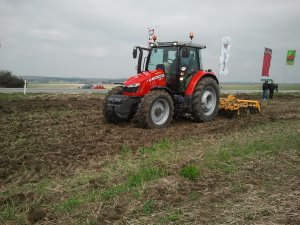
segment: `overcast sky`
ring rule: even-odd
[[[136,60],[132,59],[132,48],[136,45],[147,45],[148,27],[156,26],[155,31],[159,41],[188,41],[188,32],[194,32],[195,36],[193,41],[207,46],[203,53],[205,69],[212,68],[217,74],[220,54],[220,45],[222,36],[230,36],[232,41],[229,62],[229,75],[220,77],[220,81],[249,82],[260,82],[264,48],[267,47],[273,50],[270,72],[270,78],[282,84],[285,75],[287,83],[295,82],[300,83],[300,0],[163,0],[72,0],[0,0],[0,69],[7,69],[19,76],[28,75],[49,76],[110,78],[126,78],[135,74]],[[285,62],[288,48],[297,50],[294,66],[286,66]]]

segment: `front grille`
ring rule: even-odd
[[[129,93],[133,93],[137,92],[138,88],[138,86],[136,87],[126,87],[126,85],[123,89],[123,91]]]

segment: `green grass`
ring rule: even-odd
[[[251,138],[249,138],[248,134],[240,139],[233,139],[230,137],[224,138],[220,146],[216,151],[212,149],[208,151],[204,158],[204,166],[210,169],[214,169],[222,171],[226,173],[233,173],[237,171],[238,163],[245,161],[252,157],[256,155],[264,157],[269,157],[273,155],[276,155],[283,151],[291,149],[295,149],[299,148],[300,144],[300,135],[298,129],[288,132],[288,130],[278,129],[283,126],[288,126],[284,123],[277,123],[275,124],[271,124],[264,127],[258,126],[252,130],[253,133]],[[265,134],[268,132],[266,129],[272,130],[273,131],[271,135]],[[264,135],[261,135],[262,129],[264,129]]]
[[[145,183],[159,178],[167,175],[167,172],[161,169],[153,167],[144,167],[146,168],[142,168],[136,172],[130,172],[126,181],[120,184],[107,189],[100,193],[101,197],[102,197],[107,200],[115,197],[126,192],[132,191],[132,190],[140,187]]]
[[[21,216],[21,214],[18,210],[16,206],[10,205],[5,205],[0,212],[0,223],[6,224],[5,223],[5,222],[10,221],[20,222],[22,214]]]
[[[187,165],[183,167],[180,172],[180,175],[190,180],[195,180],[199,178],[200,174],[200,170],[198,166],[194,165]]]
[[[136,173],[129,174],[127,182],[127,186],[128,188],[140,186],[144,183],[150,181],[167,175],[167,172],[164,170],[159,168],[153,167],[145,167],[143,168],[142,168]]]
[[[58,205],[56,209],[59,209],[59,211],[69,212],[74,210],[74,208],[79,206],[85,202],[87,201],[83,198],[78,196],[75,197],[71,197],[69,198],[65,201]]]
[[[154,167],[142,167],[136,172],[130,172],[126,180],[125,181],[110,187],[103,190],[98,189],[94,190],[89,190],[88,192],[77,195],[78,194],[73,195],[64,201],[54,205],[54,209],[58,212],[69,211],[89,202],[93,202],[95,201],[102,200],[106,201],[116,197],[127,192],[130,192],[139,188],[145,183],[159,178],[167,175],[166,171],[162,169]]]
[[[100,196],[101,196],[103,200],[108,200],[118,196],[119,195],[124,193],[130,190],[128,188],[126,185],[127,184],[120,184],[115,186],[114,186],[107,189],[102,192],[100,192]]]
[[[39,197],[47,194],[51,189],[54,185],[52,181],[53,180],[46,179],[42,179],[38,181],[40,182],[32,183],[27,183],[21,186],[15,186],[9,187],[6,191],[0,192],[0,197],[5,197],[5,198],[16,194],[23,193],[27,193],[31,192],[35,193]]]
[[[179,213],[171,213],[173,214],[168,214],[166,218],[166,221],[171,222],[175,222],[179,220],[181,216]]]
[[[40,94],[30,93],[25,95],[22,93],[0,93],[0,101],[3,100],[10,100],[8,101],[15,100],[27,99],[31,96],[35,96]]]
[[[232,85],[224,84],[220,84],[220,89],[223,90],[261,90],[261,85],[255,85],[257,84],[251,85]]]
[[[83,84],[61,83],[29,83],[27,87],[27,88],[38,89],[43,89],[56,88],[71,89],[75,89],[81,87]]]
[[[181,224],[185,224],[186,223],[178,223],[181,221],[179,220],[183,217],[182,212],[179,211],[181,210],[175,210],[171,208],[170,209],[166,209],[166,214],[162,217],[157,218],[158,225],[159,224],[177,224],[177,223]]]
[[[279,90],[300,90],[300,84],[279,84]]]
[[[258,91],[262,90],[262,84],[241,84],[237,85],[223,84],[221,82],[220,87],[220,89],[223,90],[258,90]],[[300,84],[279,84],[279,91],[282,90],[300,90]]]
[[[143,154],[152,154],[153,156],[153,152],[155,155],[155,152],[159,151],[162,152],[162,151],[170,149],[173,145],[173,143],[171,141],[163,139],[149,147],[143,147],[139,148],[139,151]]]
[[[143,207],[143,212],[146,214],[150,214],[154,212],[156,205],[156,201],[154,199],[150,199],[146,201]]]

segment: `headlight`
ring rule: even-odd
[[[137,87],[141,84],[139,83],[133,83],[135,84],[130,84],[126,86],[130,88]]]
[[[187,67],[183,66],[182,68],[181,66],[181,71],[183,71],[183,72],[187,70]]]

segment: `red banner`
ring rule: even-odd
[[[269,70],[271,62],[272,54],[272,49],[266,48],[265,47],[263,62],[262,72],[262,76],[269,76]]]

